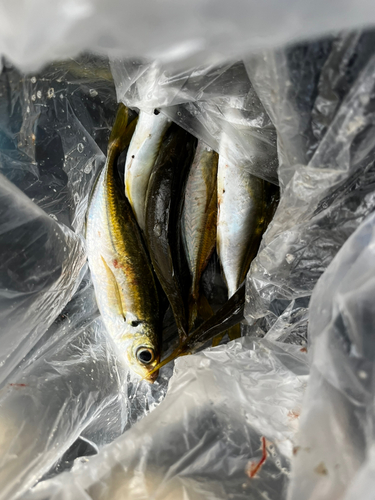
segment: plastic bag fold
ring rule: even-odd
[[[263,238],[258,256],[253,262],[248,276],[246,317],[250,325],[264,317],[266,331],[292,302],[298,299],[308,300],[317,281],[342,245],[365,217],[373,210],[374,174],[373,158],[375,144],[374,140],[372,99],[374,95],[374,32],[344,33],[338,37],[282,49],[250,58],[245,64],[252,82],[277,129],[280,164],[279,173],[282,195],[277,211]]]
[[[365,220],[344,245],[317,284],[312,295],[310,309],[311,320],[309,329],[311,370],[308,388],[305,397],[289,495],[291,499],[301,498],[318,499],[354,498],[363,493],[366,499],[373,494],[364,490],[372,484],[373,450],[373,411],[374,389],[373,375],[375,354],[373,338],[374,334],[374,311],[375,283],[373,270],[375,233],[375,218],[373,214]]]
[[[78,460],[72,472],[63,474],[39,485],[25,499],[101,499],[114,498],[152,499],[181,498],[187,499],[208,498],[223,499],[262,498],[266,494],[273,499],[275,490],[285,494],[288,480],[289,463],[293,450],[293,440],[308,371],[306,354],[300,351],[300,346],[287,346],[243,338],[225,345],[177,360],[174,374],[170,381],[167,396],[149,416],[135,425],[122,436],[83,463]]]

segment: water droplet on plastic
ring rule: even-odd
[[[363,370],[359,370],[358,373],[358,377],[363,380],[368,378],[368,376],[367,372]]]
[[[82,153],[84,149],[84,145],[81,143],[80,142],[77,146],[77,151],[80,153]]]
[[[32,77],[31,78],[31,83],[35,84],[36,82],[37,81],[35,76],[34,76]]]
[[[177,114],[180,118],[181,116],[182,115],[180,111],[178,111]]]
[[[34,93],[31,97],[31,100],[34,101],[36,100],[36,96]]]
[[[49,218],[50,217],[55,220],[57,221],[58,220],[56,216],[53,214],[49,214]]]
[[[87,164],[84,169],[84,173],[89,174],[92,170],[92,164]]]
[[[37,91],[37,97],[40,99],[42,97],[42,93],[39,89],[39,91]]]
[[[91,97],[95,97],[99,94],[98,93],[95,89],[91,89],[90,88],[89,93]]]
[[[370,99],[368,94],[360,94],[359,99],[362,105],[366,105],[368,104]]]
[[[75,204],[78,204],[80,201],[80,197],[78,193],[74,193],[73,199],[74,199]]]
[[[26,111],[28,113],[30,113],[30,108],[31,107],[27,106]]]
[[[47,96],[48,98],[52,98],[56,96],[55,95],[54,88],[49,88],[47,92]]]
[[[286,258],[285,256],[287,262],[290,264],[295,260],[295,256],[292,254],[288,254],[290,253],[286,254]]]

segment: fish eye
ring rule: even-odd
[[[154,354],[153,350],[145,347],[141,347],[137,350],[136,354],[137,360],[146,365],[150,363],[154,360]]]

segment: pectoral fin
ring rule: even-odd
[[[108,265],[102,255],[101,257],[102,261],[105,268],[108,280],[107,294],[108,296],[110,308],[112,309],[114,314],[123,316],[125,322],[126,320],[126,315],[122,305],[120,290],[115,276],[113,272]]]

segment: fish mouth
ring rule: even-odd
[[[157,370],[149,374],[145,377],[145,380],[151,384],[153,384],[156,380],[159,374],[159,370]]]

